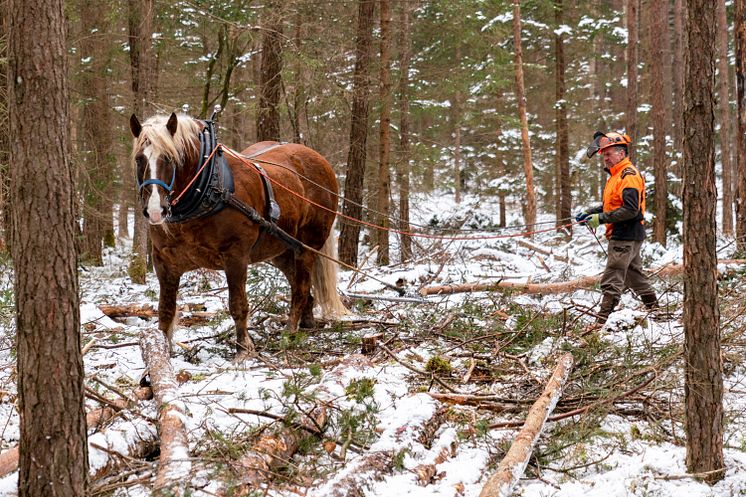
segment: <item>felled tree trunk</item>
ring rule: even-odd
[[[165,334],[158,330],[149,329],[142,332],[140,342],[143,359],[149,374],[155,401],[158,408],[158,427],[160,442],[160,451],[159,466],[153,489],[156,495],[183,496],[191,471],[185,422],[185,408],[181,402],[177,400],[177,382],[170,362],[169,345]]]
[[[275,433],[262,436],[247,454],[241,457],[237,463],[237,468],[241,473],[239,488],[226,489],[224,495],[247,496],[262,483],[267,481],[273,472],[287,465],[304,440],[316,435],[320,435],[328,420],[328,415],[325,407],[318,407],[311,412],[310,417],[306,417],[301,421],[301,425],[285,426]]]
[[[588,288],[600,282],[601,275],[593,275],[564,282],[548,283],[520,283],[504,281],[485,283],[476,283],[432,286],[420,289],[419,293],[423,296],[441,294],[490,291],[501,289],[507,289],[530,294],[551,294],[571,292],[583,288]],[[657,277],[667,277],[679,275],[683,272],[683,264],[673,264],[659,268],[655,268],[651,270]],[[740,259],[720,260],[718,264],[728,265],[733,264],[746,264],[746,260]]]
[[[480,493],[480,497],[507,497],[512,495],[512,490],[518,480],[523,473],[531,455],[535,444],[542,432],[547,418],[557,404],[565,384],[574,364],[574,358],[568,353],[561,356],[542,394],[530,409],[523,427],[498,467],[497,471],[490,477]]]
[[[95,428],[101,426],[108,421],[113,418],[117,411],[111,407],[104,407],[90,411],[86,415],[86,422],[88,429]],[[17,470],[19,459],[19,451],[18,447],[14,447],[0,454],[0,478],[1,478]],[[122,409],[125,407],[125,400],[112,401],[117,404],[121,404]]]

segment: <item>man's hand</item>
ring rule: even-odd
[[[585,212],[581,212],[575,216],[575,219],[577,223],[584,223],[590,215],[589,213]]]
[[[600,214],[590,214],[585,220],[585,221],[590,228],[594,230],[598,228],[601,223],[600,220]]]

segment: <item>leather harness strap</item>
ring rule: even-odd
[[[303,243],[298,240],[288,233],[280,228],[275,222],[269,221],[263,217],[254,209],[238,199],[230,192],[226,199],[226,203],[245,215],[248,219],[266,230],[270,235],[274,236],[283,242],[296,253],[302,251],[304,247]]]

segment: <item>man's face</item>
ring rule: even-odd
[[[603,158],[604,166],[608,169],[610,169],[624,158],[624,151],[619,147],[609,147],[601,152]]]

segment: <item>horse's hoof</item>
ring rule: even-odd
[[[247,345],[241,346],[237,352],[233,360],[234,363],[241,363],[247,360],[252,359],[257,357],[257,353],[252,342]]]
[[[249,360],[250,359],[256,359],[256,351],[254,350],[249,351],[243,350],[241,352],[237,352],[235,357],[233,359],[233,364],[240,364]]]

